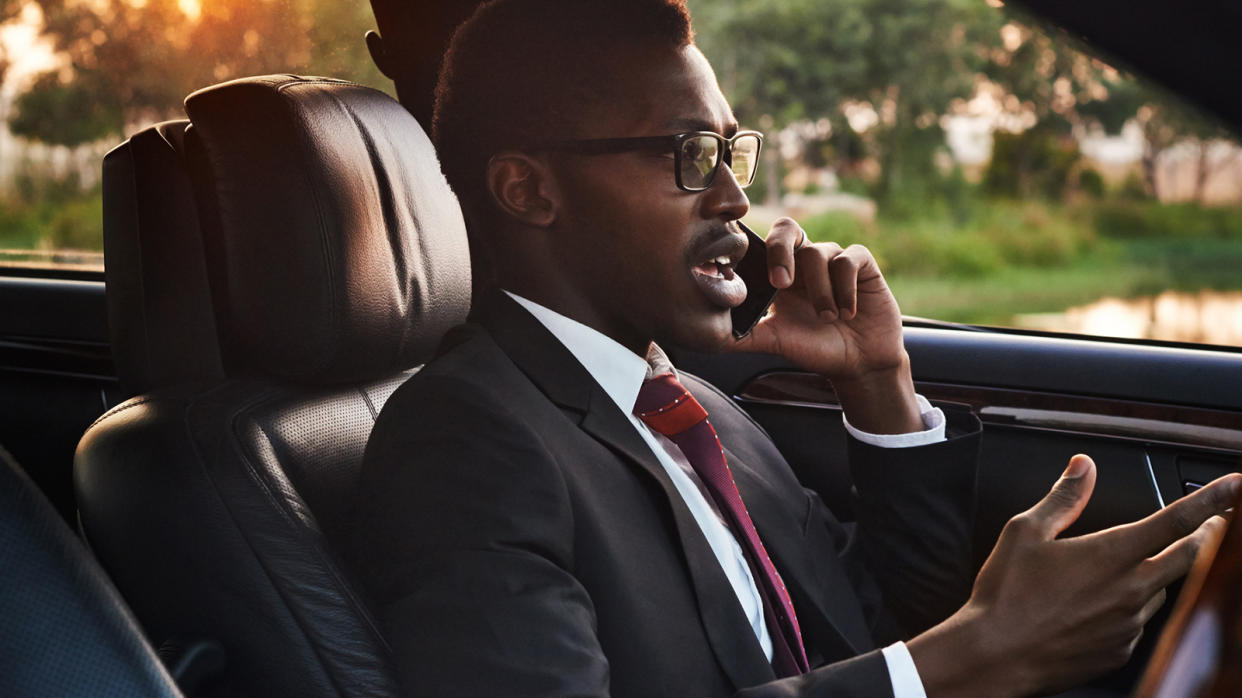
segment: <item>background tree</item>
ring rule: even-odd
[[[182,99],[195,89],[235,77],[276,72],[313,72],[357,80],[365,84],[386,85],[368,57],[362,35],[373,24],[366,3],[341,3],[330,0],[256,0],[183,4],[175,0],[147,0],[141,4],[126,0],[32,0],[40,6],[45,20],[44,34],[52,39],[55,50],[66,60],[63,68],[40,75],[18,99],[9,125],[16,134],[55,144],[76,145],[107,137],[115,138],[143,123],[180,116]]]
[[[994,133],[993,156],[985,176],[985,184],[995,193],[1019,197],[1042,195],[1057,199],[1075,173],[1080,155],[1073,130],[1084,121],[1077,109],[1102,95],[1101,82],[1106,66],[1080,50],[1057,29],[1049,29],[1021,14],[1010,13],[1011,20],[1000,28],[1001,43],[991,48],[983,75],[1004,94],[1000,102],[1009,121],[1020,124],[1019,130],[1005,129]]]
[[[701,46],[718,70],[722,84],[741,120],[776,130],[797,119],[828,117],[846,146],[851,139],[842,109],[849,103],[871,108],[878,120],[865,136],[866,146],[881,165],[875,195],[886,200],[895,189],[916,187],[932,169],[932,153],[944,144],[939,119],[953,101],[972,95],[975,75],[982,69],[987,56],[978,47],[999,42],[999,22],[993,9],[973,0],[841,0],[831,3],[808,0],[691,0]]]
[[[1210,158],[1213,143],[1231,138],[1230,132],[1218,122],[1164,90],[1147,84],[1129,74],[1121,74],[1105,83],[1107,97],[1089,104],[1080,109],[1088,120],[1101,128],[1103,132],[1114,135],[1120,133],[1125,124],[1133,119],[1141,128],[1144,139],[1144,150],[1141,160],[1144,184],[1149,196],[1158,198],[1165,193],[1160,190],[1156,171],[1160,157],[1175,145],[1184,144],[1197,150],[1194,200],[1202,204],[1210,178],[1233,161],[1233,155],[1215,162]]]

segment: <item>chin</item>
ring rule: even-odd
[[[713,313],[710,317],[698,318],[693,321],[685,319],[664,336],[656,341],[662,345],[670,345],[701,353],[715,353],[723,350],[726,344],[733,341],[731,316],[728,311]]]

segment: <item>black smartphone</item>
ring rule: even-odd
[[[746,254],[736,265],[734,271],[746,283],[747,295],[742,304],[732,309],[731,314],[733,335],[737,340],[745,337],[766,313],[777,293],[777,289],[770,285],[767,266],[765,241],[739,220],[736,225],[747,235],[749,245]]]

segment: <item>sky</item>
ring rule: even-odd
[[[0,27],[0,43],[11,63],[0,91],[4,96],[12,96],[17,87],[26,83],[38,74],[56,67],[58,62],[53,50],[50,39],[38,36],[42,23],[42,14],[37,5],[29,3],[24,8],[16,20]]]

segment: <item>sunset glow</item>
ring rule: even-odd
[[[8,91],[24,85],[37,74],[53,69],[63,62],[55,55],[51,39],[39,35],[39,31],[43,23],[43,16],[39,6],[34,3],[29,3],[24,7],[17,20],[0,27],[0,43],[12,62],[5,76],[4,87]]]
[[[201,14],[201,7],[200,0],[178,0],[178,6],[188,19],[193,20],[197,20]]]

